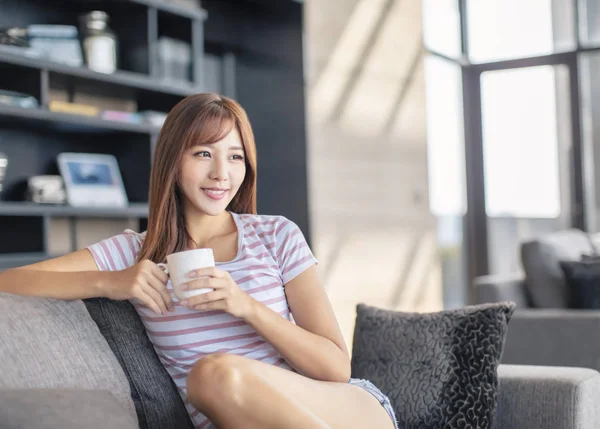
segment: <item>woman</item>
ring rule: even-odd
[[[160,360],[174,380],[196,429],[209,427],[254,429],[281,428],[392,429],[397,427],[389,400],[367,380],[350,379],[350,358],[330,303],[318,279],[315,259],[298,227],[285,217],[256,215],[256,152],[253,133],[245,111],[232,99],[212,94],[201,94],[187,97],[172,109],[160,133],[155,151],[150,184],[148,230],[140,234],[130,230],[65,256],[0,273],[0,291],[69,300],[99,297],[120,300],[131,300],[143,321]],[[217,267],[190,271],[187,289],[210,288],[214,291],[181,301],[172,296],[172,286],[166,274],[157,266],[169,254],[193,248],[212,248]]]

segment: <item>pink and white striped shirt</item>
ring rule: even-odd
[[[242,320],[221,311],[203,311],[191,310],[179,305],[169,280],[167,288],[173,297],[176,310],[163,316],[157,314],[135,299],[131,300],[145,326],[148,335],[160,360],[174,381],[196,429],[212,428],[212,423],[187,400],[186,377],[196,361],[211,353],[232,353],[261,361],[288,369],[292,369],[279,353],[250,326]],[[288,320],[293,321],[284,291],[284,286],[295,277],[317,262],[301,231],[295,223],[281,216],[252,215],[231,213],[238,229],[238,253],[232,261],[215,264],[218,268],[227,271],[242,290]],[[88,247],[100,270],[121,270],[135,265],[145,234],[128,230]]]

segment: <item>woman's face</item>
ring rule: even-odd
[[[207,145],[198,145],[191,148],[185,153],[182,161],[179,179],[179,185],[184,197],[184,208],[186,212],[190,209],[213,216],[219,214],[225,210],[238,191],[244,179],[246,171],[245,160],[245,154],[240,136],[235,126],[231,132],[218,142]]]

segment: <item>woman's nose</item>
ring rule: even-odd
[[[211,177],[212,179],[220,181],[227,180],[228,176],[227,162],[220,160],[215,160],[213,163],[213,167],[211,173]]]

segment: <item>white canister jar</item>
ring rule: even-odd
[[[108,14],[102,11],[92,11],[80,17],[82,29],[82,43],[87,66],[90,69],[97,72],[110,74],[117,70],[118,45],[116,35],[110,28],[108,24],[109,18]]]

